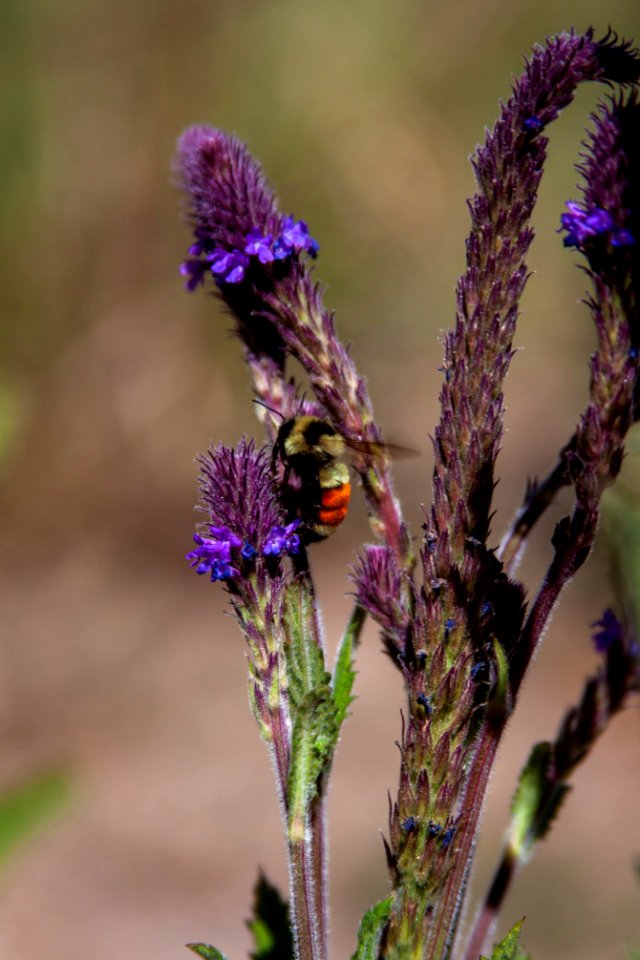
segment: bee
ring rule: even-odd
[[[336,531],[347,515],[351,496],[351,481],[347,464],[341,459],[349,450],[379,457],[388,453],[400,454],[410,452],[400,448],[392,448],[381,443],[346,439],[328,422],[313,415],[299,415],[282,423],[278,431],[272,452],[272,469],[275,476],[278,460],[284,465],[284,475],[280,486],[281,496],[289,515],[302,520],[304,541],[308,543],[324,540]]]

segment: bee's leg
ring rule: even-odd
[[[277,464],[280,457],[280,452],[279,447],[277,442],[272,446],[271,461],[271,472],[274,478],[278,477],[277,476]]]
[[[313,590],[313,583],[310,577],[310,569],[308,555],[306,545],[304,541],[304,537],[301,537],[299,549],[297,553],[291,556],[293,571],[296,576],[307,577]]]

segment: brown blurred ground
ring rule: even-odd
[[[22,847],[4,874],[0,902],[0,958],[62,960],[184,956],[186,940],[212,940],[233,960],[249,948],[244,923],[258,864],[284,883],[283,852],[268,762],[247,709],[243,649],[217,590],[193,575],[183,560],[193,527],[194,455],[215,438],[232,442],[244,431],[254,432],[248,385],[228,323],[210,299],[184,294],[176,269],[189,241],[168,170],[176,136],[187,124],[202,120],[234,130],[262,159],[288,210],[307,219],[322,248],[318,271],[374,397],[388,437],[423,450],[423,460],[399,466],[398,487],[415,530],[429,492],[429,434],[436,418],[440,330],[450,325],[467,224],[464,197],[473,189],[467,158],[532,42],[568,26],[608,25],[640,40],[640,13],[635,2],[577,3],[357,0],[204,1],[3,0],[6,48],[0,69],[5,127],[0,154],[3,199],[1,439],[6,443],[2,468],[2,633],[0,787],[51,766],[67,765],[76,777],[72,801],[59,819]],[[556,828],[517,884],[504,915],[509,923],[526,913],[525,942],[537,958],[623,958],[623,943],[640,942],[640,890],[631,868],[640,849],[638,712],[631,709],[614,724],[581,772]],[[594,91],[586,91],[556,126],[531,265],[536,272],[527,293],[509,390],[508,431],[500,467],[496,532],[520,499],[526,476],[542,472],[569,433],[583,399],[591,334],[580,298],[584,282],[555,233],[562,202],[575,193],[572,164]],[[401,686],[371,629],[360,655],[357,700],[336,762],[331,807],[335,957],[350,954],[360,913],[387,888],[378,828],[386,827],[386,790],[395,786]],[[557,615],[503,750],[485,820],[476,879],[479,891],[492,868],[517,770],[532,740],[550,735],[592,664],[587,627],[607,603],[606,565],[596,556]],[[367,529],[358,506],[343,532],[315,553],[331,647],[348,610],[346,566]],[[550,525],[539,536],[523,573],[533,585],[547,554]],[[627,461],[628,477],[638,476],[637,455]]]

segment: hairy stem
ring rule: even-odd
[[[464,812],[459,822],[456,843],[456,856],[441,896],[433,926],[428,949],[424,960],[448,960],[452,955],[452,949],[471,867],[480,817],[488,783],[500,739],[505,726],[504,720],[502,723],[487,722],[480,733],[476,750],[461,805]]]
[[[312,836],[311,824],[303,840],[290,842],[288,846],[291,884],[290,897],[290,908],[296,947],[296,960],[326,960],[327,955],[325,946],[321,939],[321,930],[324,924],[317,908],[317,897],[315,889],[315,875],[317,867],[314,863],[314,856],[317,852]]]

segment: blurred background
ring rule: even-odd
[[[422,458],[398,465],[397,486],[415,533],[430,497],[430,441],[437,414],[441,333],[453,320],[455,280],[462,268],[472,174],[467,160],[533,42],[573,25],[640,38],[640,12],[636,0],[570,0],[448,0],[235,0],[2,0],[1,145],[3,321],[0,390],[2,588],[0,791],[5,795],[0,906],[0,958],[63,960],[186,957],[186,941],[212,941],[233,960],[250,948],[245,924],[258,865],[285,887],[284,853],[267,755],[248,710],[243,645],[224,609],[224,591],[195,576],[182,557],[191,545],[196,470],[192,458],[211,442],[258,433],[238,344],[214,299],[184,292],[177,268],[190,242],[170,170],[177,135],[194,121],[223,126],[247,141],[280,193],[283,209],[307,220],[322,249],[316,272],[371,391],[388,439],[420,449]],[[626,944],[640,941],[640,886],[633,867],[639,853],[640,727],[635,707],[616,719],[581,771],[556,826],[512,891],[503,917],[506,926],[526,914],[525,945],[537,958],[624,958]],[[599,92],[590,87],[556,123],[536,223],[538,234],[508,388],[507,433],[500,461],[495,540],[522,497],[526,477],[546,472],[585,402],[592,331],[582,297],[586,281],[556,233],[564,200],[576,196],[574,164],[585,120]],[[401,683],[370,627],[358,657],[357,699],[338,754],[330,803],[334,955],[351,955],[360,913],[388,889],[379,829],[386,829],[387,790],[396,788]],[[567,593],[532,672],[500,757],[485,817],[473,889],[482,892],[493,869],[517,772],[534,740],[552,736],[594,662],[588,629],[610,600],[606,551],[600,549]],[[349,609],[347,566],[368,528],[359,502],[338,536],[313,551],[331,650]],[[546,566],[552,524],[569,504],[565,498],[538,532],[521,574],[532,589]],[[632,447],[621,481],[631,503],[640,486],[640,455]]]

